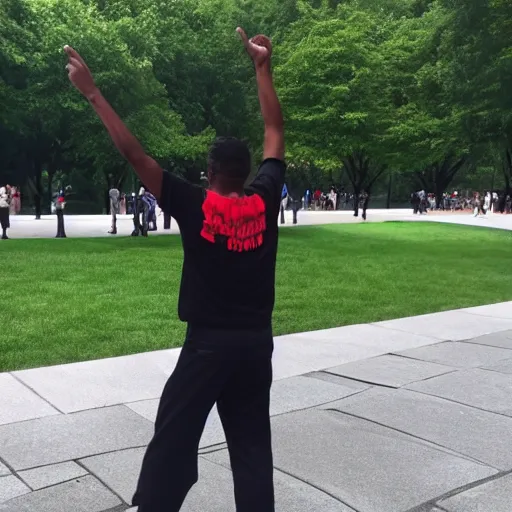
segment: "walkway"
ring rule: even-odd
[[[278,512],[511,512],[512,484],[512,302],[416,317],[285,336],[275,339],[275,377],[271,405]],[[159,394],[178,357],[177,349],[103,360],[0,374],[0,512],[123,512],[129,508],[144,450],[151,436]],[[183,512],[233,512],[232,482],[224,436],[216,411],[212,411],[200,444],[200,480],[187,499]]]
[[[456,214],[443,214],[437,213],[420,216],[413,215],[410,209],[406,210],[402,209],[392,210],[368,210],[368,222],[400,221],[429,221],[488,227],[501,229],[512,230],[512,215],[493,215],[475,218],[470,213]],[[11,221],[11,229],[8,234],[12,238],[53,238],[56,234],[56,216],[44,216],[41,220],[35,221],[33,216],[12,216]],[[66,216],[65,220],[66,232],[69,237],[97,237],[112,236],[107,233],[110,228],[111,218],[106,215],[82,215],[80,216]],[[336,223],[355,223],[364,222],[359,218],[354,218],[351,211],[331,211],[327,212],[301,211],[299,215],[299,225],[312,225]],[[132,216],[118,216],[118,236],[128,236],[133,229]],[[173,220],[171,232],[162,230],[163,222],[163,217],[159,216],[158,221],[159,231],[149,235],[175,233],[179,232],[176,224]],[[286,214],[286,226],[292,226],[291,211]]]

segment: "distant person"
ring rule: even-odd
[[[111,229],[107,232],[113,235],[117,234],[117,215],[120,210],[120,193],[118,189],[114,188],[109,190],[110,205],[111,215]]]
[[[370,195],[367,191],[363,191],[362,194],[362,210],[363,210],[362,214],[362,218],[365,222],[367,219],[367,210],[369,202],[370,196]]]
[[[326,209],[329,209],[336,210],[337,198],[336,188],[332,187],[329,194],[328,199],[328,205]]]
[[[147,204],[148,208],[147,216],[148,230],[151,231],[157,231],[157,222],[156,211],[157,201],[154,195],[148,191],[144,191],[142,196],[142,200]]]
[[[21,210],[21,199],[19,189],[16,187],[11,187],[11,197],[10,214],[13,215],[19,215],[19,214]]]
[[[284,183],[283,188],[281,194],[280,218],[280,224],[285,224],[285,211],[288,205],[289,196],[288,191],[287,185],[285,184]]]
[[[7,231],[10,227],[10,216],[11,194],[10,196],[11,188],[8,184],[4,187],[0,187],[0,226],[2,230],[2,235],[1,240],[8,240]]]
[[[484,214],[488,215],[487,214],[491,209],[492,198],[490,192],[487,192],[484,199],[484,204],[483,208]]]
[[[308,210],[311,204],[311,193],[310,189],[307,189],[305,193],[304,200],[305,204],[304,205],[304,209],[307,210]]]
[[[122,192],[119,207],[119,211],[120,215],[126,215],[127,212],[126,195],[127,194],[123,193]]]
[[[478,216],[482,211],[482,204],[481,200],[480,193],[476,192],[474,194],[473,207],[474,205],[474,217],[478,217]]]
[[[155,195],[162,209],[176,219],[180,229],[184,258],[178,310],[180,319],[187,323],[187,334],[178,362],[163,391],[156,419],[154,436],[147,449],[133,502],[140,512],[179,512],[191,487],[198,481],[198,446],[209,413],[216,403],[226,436],[234,482],[236,509],[241,512],[275,512],[270,417],[269,413],[272,378],[272,315],[275,299],[275,274],[278,239],[278,219],[285,174],[284,123],[271,72],[271,41],[261,34],[249,40],[242,29],[238,29],[247,52],[253,61],[265,129],[263,155],[264,159],[254,180],[245,188],[252,167],[250,153],[246,144],[235,138],[221,138],[214,141],[208,156],[208,190],[198,187],[164,170],[147,154],[98,89],[86,64],[75,49],[64,47],[69,59],[67,68],[70,80],[90,103],[106,127],[117,149],[133,167],[144,186]]]
[[[320,189],[316,189],[313,195],[314,205],[315,210],[318,210],[320,207],[320,203],[322,195],[322,193]]]

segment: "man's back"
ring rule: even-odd
[[[275,265],[278,237],[277,220],[280,193],[284,179],[285,167],[284,162],[272,158],[263,163],[255,179],[247,188],[243,197],[225,197],[192,185],[169,174],[164,177],[162,196],[171,199],[179,194],[183,200],[173,204],[170,200],[161,205],[164,210],[170,210],[180,227],[184,251],[184,262],[179,304],[179,315],[182,321],[207,327],[262,328],[270,326],[275,294]]]

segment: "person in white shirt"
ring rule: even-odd
[[[7,233],[7,229],[10,228],[10,223],[9,219],[11,195],[10,196],[11,187],[8,185],[0,188],[0,226],[2,230],[2,235],[1,239],[4,240],[8,239]]]
[[[483,208],[486,215],[490,210],[491,208],[491,193],[489,192],[487,192],[485,196],[484,203],[484,208]]]

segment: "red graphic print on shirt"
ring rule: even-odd
[[[265,204],[262,198],[256,194],[239,198],[230,198],[222,196],[211,191],[207,191],[207,195],[202,207],[205,218],[200,236],[211,242],[226,240],[228,250],[238,252],[254,250],[263,244],[263,234],[266,228],[265,211]]]

